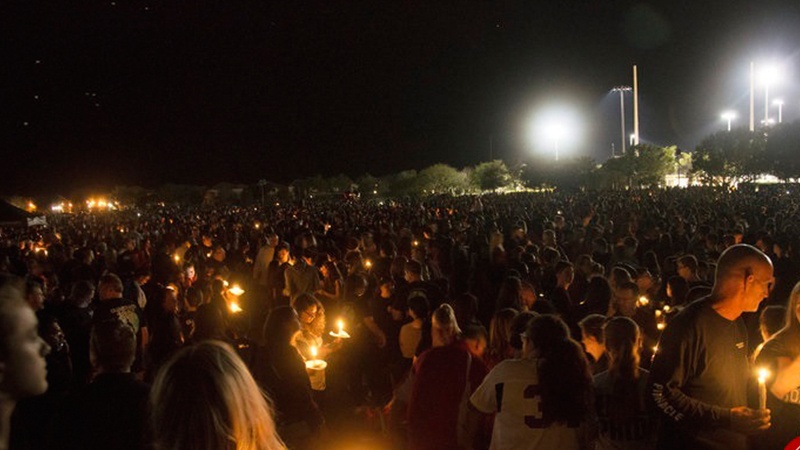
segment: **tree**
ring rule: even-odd
[[[386,192],[389,196],[397,196],[410,195],[415,193],[415,185],[417,174],[416,170],[408,170],[393,174],[387,175],[381,179],[380,186],[385,186]]]
[[[707,182],[715,183],[720,182],[727,185],[737,178],[751,178],[766,169],[765,160],[766,135],[763,131],[751,132],[745,128],[740,127],[729,131],[721,131],[707,137],[695,148],[692,160],[692,173],[697,174]]]
[[[770,131],[765,151],[765,158],[768,171],[779,178],[786,180],[800,178],[800,122],[795,122],[790,124],[782,124],[777,126]]]
[[[463,192],[467,186],[467,178],[465,174],[452,167],[445,164],[435,164],[419,172],[416,179],[417,189],[423,193],[448,193]]]
[[[327,181],[332,192],[337,193],[345,192],[351,190],[355,183],[347,176],[343,174],[338,175],[330,178]]]
[[[642,144],[634,147],[634,151],[627,154],[623,158],[632,156],[634,158],[632,179],[633,185],[638,187],[643,186],[658,186],[664,182],[666,175],[675,171],[675,155],[677,148],[676,146],[664,147],[647,144]]]
[[[508,186],[512,181],[512,177],[505,163],[501,160],[495,160],[490,162],[485,162],[477,165],[472,173],[471,180],[472,184],[482,190],[496,190]]]
[[[357,179],[356,184],[358,185],[358,189],[364,194],[371,194],[378,190],[380,184],[380,180],[368,173],[366,173]]]

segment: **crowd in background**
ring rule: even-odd
[[[0,271],[22,277],[20,292],[38,319],[38,334],[46,343],[47,389],[17,402],[10,420],[10,449],[88,448],[324,448],[339,424],[364,418],[377,422],[392,448],[429,449],[494,448],[657,448],[665,408],[654,407],[648,388],[648,370],[659,349],[661,334],[686,305],[713,294],[717,263],[727,248],[749,243],[770,259],[774,274],[758,311],[744,313],[746,355],[768,363],[775,374],[800,369],[800,328],[797,291],[800,197],[780,186],[733,190],[704,188],[644,191],[517,194],[374,201],[349,198],[313,199],[247,207],[192,208],[165,206],[50,216],[46,227],[0,231]],[[769,403],[773,425],[764,448],[800,432],[800,384],[778,376]],[[306,369],[312,360],[327,361],[324,370]],[[723,424],[699,420],[691,426],[719,427]]]

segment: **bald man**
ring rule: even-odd
[[[671,321],[661,337],[651,370],[649,382],[650,393],[662,420],[658,442],[658,449],[723,449],[746,450],[748,436],[770,427],[769,410],[752,409],[747,406],[747,386],[755,376],[747,355],[747,331],[741,316],[743,312],[755,312],[763,299],[767,297],[774,279],[772,263],[766,255],[753,246],[741,244],[727,248],[719,258],[711,294],[690,304]]]

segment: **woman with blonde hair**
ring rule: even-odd
[[[756,368],[767,368],[773,375],[766,380],[768,390],[766,406],[771,412],[771,427],[759,435],[758,439],[754,441],[754,449],[780,448],[800,434],[800,283],[797,283],[790,294],[784,327],[764,343],[756,359]]]
[[[433,312],[432,323],[432,347],[420,355],[413,369],[415,374],[408,411],[409,449],[416,450],[430,449],[443,450],[459,449],[469,445],[463,440],[471,438],[460,431],[459,415],[462,398],[471,394],[473,389],[480,384],[487,371],[482,361],[471,356],[464,342],[459,339],[461,332],[455,318],[454,310],[447,304],[443,304]]]
[[[150,396],[151,419],[155,449],[160,450],[172,449],[193,450],[268,450],[285,448],[277,433],[271,411],[265,395],[259,388],[244,363],[230,346],[219,341],[205,341],[180,351],[163,366],[155,379]]]

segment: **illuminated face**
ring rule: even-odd
[[[753,312],[757,311],[760,303],[769,295],[775,280],[773,274],[773,269],[771,265],[764,264],[755,268],[752,274],[747,274],[745,281],[743,311],[748,312]]]
[[[626,316],[631,317],[635,314],[637,298],[635,292],[630,289],[617,289],[614,293],[614,301],[618,312]]]
[[[45,357],[50,350],[48,345],[37,333],[37,320],[33,311],[27,307],[17,307],[9,314],[15,324],[13,332],[3,344],[6,353],[0,364],[0,391],[14,399],[42,394],[47,390],[46,369]]]
[[[302,323],[307,324],[311,324],[317,316],[318,307],[317,305],[313,305],[299,313],[299,318]]]
[[[218,262],[222,262],[224,261],[226,257],[226,253],[224,249],[220,247],[216,249],[215,249],[213,253],[213,259]]]

